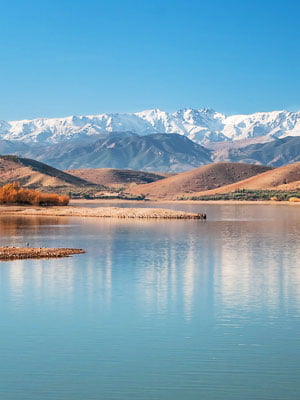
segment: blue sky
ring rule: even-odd
[[[7,120],[40,117],[52,117],[110,112],[132,112],[153,108],[159,108],[170,111],[185,107],[210,107],[227,114],[274,110],[279,109],[300,110],[300,32],[299,27],[300,1],[252,0],[200,0],[196,1],[116,0],[99,1],[89,0],[59,0],[17,1],[1,2],[0,25],[0,119]]]

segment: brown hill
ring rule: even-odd
[[[19,182],[24,187],[38,188],[43,187],[59,187],[63,186],[74,187],[78,187],[91,186],[92,184],[84,180],[37,161],[25,158],[14,156],[0,156],[0,185],[12,182]]]
[[[237,190],[243,189],[256,190],[295,190],[300,188],[300,162],[280,167],[261,173],[260,174],[238,182],[229,185],[225,185],[221,187],[215,189],[204,191],[199,191],[198,193],[194,193],[193,196],[197,196],[210,195],[221,193],[228,193],[233,192]]]
[[[213,189],[242,180],[269,170],[272,168],[258,165],[235,163],[215,163],[202,166],[187,172],[181,173],[150,184],[140,185],[131,189],[132,194],[143,194],[150,198],[156,198],[175,199],[180,195],[187,195],[206,190]]]
[[[128,187],[131,183],[139,184],[143,184],[157,181],[163,179],[172,174],[162,173],[153,173],[141,171],[131,170],[126,170],[107,168],[98,168],[96,169],[80,169],[66,170],[65,172],[88,181],[99,185],[112,186],[123,186]]]

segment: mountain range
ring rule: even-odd
[[[211,142],[233,141],[237,140],[263,137],[267,140],[289,136],[300,136],[300,112],[279,111],[267,112],[260,112],[248,115],[234,115],[228,116],[210,109],[198,109],[185,108],[172,113],[157,109],[143,111],[135,113],[110,113],[97,115],[77,116],[71,116],[63,118],[39,118],[31,120],[9,121],[0,121],[0,140],[21,141],[25,143],[56,143],[67,140],[79,140],[102,136],[114,132],[129,132],[141,135],[160,133],[175,133],[186,136],[191,140],[200,144]]]
[[[237,146],[237,143],[224,145],[220,144],[215,149],[207,148],[191,141],[184,136],[175,134],[153,134],[155,135],[139,136],[135,135],[127,136],[110,136],[86,144],[72,141],[49,145],[36,144],[32,145],[24,144],[22,150],[19,145],[15,152],[13,144],[0,140],[0,154],[14,154],[24,157],[32,158],[51,165],[56,168],[63,169],[101,168],[135,169],[158,172],[178,172],[187,171],[202,165],[220,161],[248,163],[266,165],[275,167],[300,161],[300,137],[288,137],[281,139],[276,139],[271,142],[251,144]]]
[[[299,161],[300,157],[300,112],[279,111],[241,115],[226,116],[210,109],[182,109],[173,113],[157,110],[151,110],[130,114],[120,114],[116,113],[87,116],[59,118],[43,118],[10,122],[0,121],[0,154],[12,154],[39,160],[60,169],[97,168],[137,169],[146,171],[169,172],[177,172],[186,171],[196,167],[218,161],[241,162],[274,166],[279,166]]]

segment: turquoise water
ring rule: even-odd
[[[0,244],[24,245],[27,241],[32,246],[61,246],[80,247],[87,250],[87,254],[54,260],[29,260],[0,263],[0,398],[4,400],[77,400],[108,399],[253,400],[298,400],[300,396],[299,364],[300,358],[300,208],[296,206],[179,205],[171,207],[208,212],[208,221],[133,221],[66,218],[0,217]]]

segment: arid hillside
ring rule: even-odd
[[[210,190],[202,191],[193,194],[193,196],[199,196],[233,192],[237,190],[245,189],[254,190],[295,190],[300,188],[300,162],[280,167],[265,172],[260,174],[238,182]]]
[[[131,189],[132,194],[143,194],[150,198],[158,198],[175,199],[181,194],[187,195],[202,191],[213,189],[236,182],[240,181],[245,179],[270,170],[272,168],[264,166],[238,163],[215,163],[213,164],[205,165],[187,172],[182,173],[151,183],[137,186]]]
[[[161,174],[142,171],[128,170],[115,169],[109,168],[97,168],[95,169],[80,169],[66,170],[65,172],[85,180],[99,185],[110,186],[118,186],[127,187],[132,184],[144,184],[154,182],[163,179],[171,174],[163,173]]]
[[[291,191],[296,190],[300,190],[300,180],[296,181],[285,184],[280,185],[275,188],[278,190]]]
[[[54,168],[43,163],[34,160],[13,156],[0,156],[0,185],[13,182],[18,182],[24,187],[38,188],[45,187],[59,187],[63,186],[72,187],[84,187],[92,184],[82,179]]]

